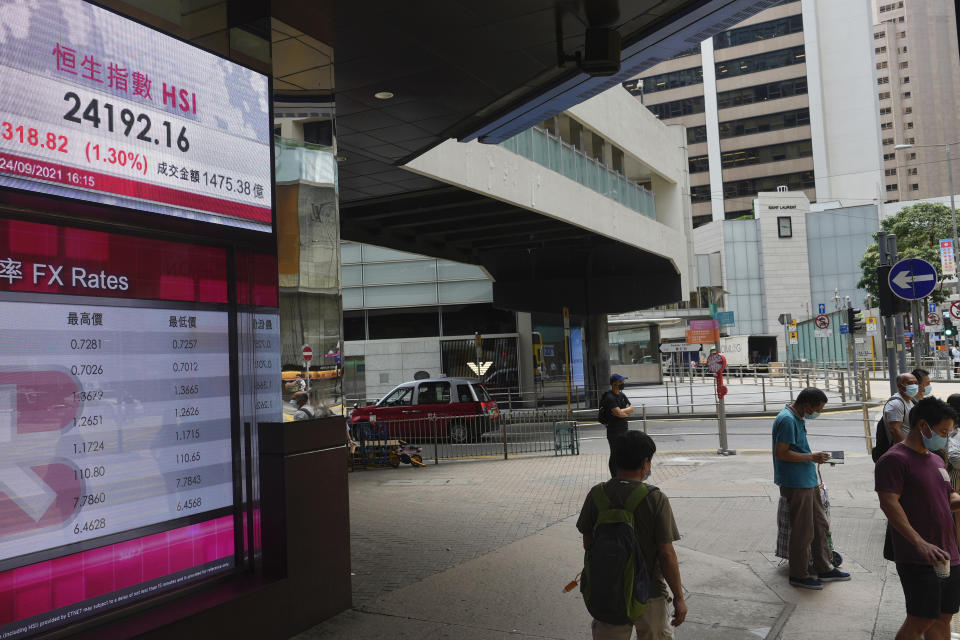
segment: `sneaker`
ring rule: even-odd
[[[847,573],[834,568],[830,572],[817,574],[819,581],[824,582],[847,581],[851,579],[850,573]]]
[[[791,577],[789,580],[790,585],[796,587],[814,590],[822,590],[824,585],[818,580],[810,577],[800,578],[795,578]]]

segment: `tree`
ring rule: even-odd
[[[898,259],[919,258],[931,263],[937,269],[938,279],[942,282],[939,253],[939,240],[953,237],[952,216],[949,206],[937,203],[922,202],[904,208],[894,215],[881,221],[881,230],[897,236]],[[859,288],[868,292],[873,299],[877,301],[879,293],[876,272],[879,262],[879,250],[876,241],[865,252],[861,260],[862,277],[858,284]],[[932,302],[941,302],[947,298],[942,289],[942,284],[929,297]]]

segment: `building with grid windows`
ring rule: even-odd
[[[936,197],[950,194],[944,143],[960,142],[960,78],[955,6],[951,0],[873,0],[875,23],[873,37],[882,137],[886,200],[892,202]],[[955,185],[960,171],[959,165],[953,168]],[[897,145],[915,145],[911,148],[896,149]],[[951,152],[956,159],[960,145]]]
[[[781,186],[804,193],[812,201],[840,201],[846,205],[883,200],[883,185],[880,119],[872,54],[871,9],[867,1],[794,0],[777,4],[654,67],[624,85],[664,122],[686,124],[694,225],[753,215],[753,200],[760,191],[772,191]]]

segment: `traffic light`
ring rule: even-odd
[[[944,326],[944,335],[947,337],[952,337],[956,335],[956,328],[954,327],[952,319],[947,315],[943,320]]]
[[[860,309],[850,307],[847,310],[847,321],[849,332],[852,334],[856,332],[864,330],[864,320]]]
[[[878,299],[878,304],[881,316],[891,316],[900,313],[908,312],[910,308],[909,303],[895,295],[890,288],[888,277],[892,266],[879,266],[877,269]]]

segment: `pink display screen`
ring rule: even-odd
[[[21,221],[0,220],[0,639],[27,637],[234,567],[236,486],[231,331],[237,316],[230,311],[227,249]],[[255,316],[272,334],[270,344],[279,344],[279,319],[269,313]],[[280,367],[267,353],[255,353],[248,358],[268,370]],[[255,298],[269,299],[270,277],[252,287]]]

